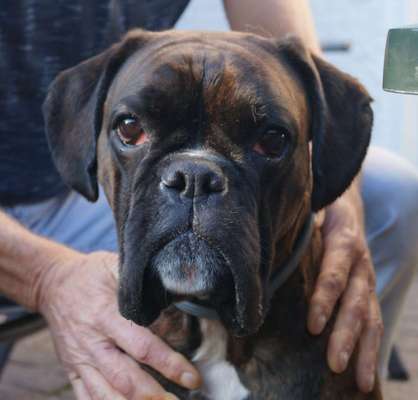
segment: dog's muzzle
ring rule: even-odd
[[[247,334],[258,329],[262,317],[260,313],[262,296],[259,273],[260,259],[260,246],[258,234],[256,202],[251,194],[253,190],[245,191],[245,183],[251,179],[244,179],[231,162],[218,155],[202,151],[189,151],[166,156],[156,169],[157,181],[155,186],[147,189],[153,196],[136,201],[141,206],[130,214],[142,217],[133,229],[128,226],[129,233],[125,246],[126,261],[122,267],[120,301],[122,315],[146,326],[157,317],[160,311],[172,303],[187,300],[199,302],[216,310],[223,322],[237,334]],[[147,253],[129,241],[136,232],[144,233],[142,248],[151,248]]]

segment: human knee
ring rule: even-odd
[[[393,219],[400,223],[404,221],[409,225],[418,225],[418,170],[412,164],[398,156],[386,150],[372,147],[366,159],[364,167],[363,180],[363,191],[366,208],[369,213],[379,213],[379,218],[384,220]]]

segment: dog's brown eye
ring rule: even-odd
[[[117,123],[116,128],[118,134],[123,143],[136,146],[141,144],[148,140],[148,137],[137,118],[129,116],[123,118]]]
[[[289,134],[286,130],[282,129],[279,130],[271,129],[266,131],[256,144],[254,145],[253,150],[260,154],[273,158],[281,157],[287,149],[289,142]]]

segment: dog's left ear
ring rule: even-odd
[[[144,44],[147,33],[138,29],[128,34],[123,41],[114,45],[102,53],[60,73],[50,86],[47,97],[43,105],[43,111],[47,138],[54,162],[65,183],[85,196],[88,200],[93,201],[97,200],[98,194],[98,188],[96,172],[96,142],[101,129],[103,109],[109,87],[114,77],[122,65],[132,53]]]
[[[366,154],[370,140],[373,121],[373,114],[370,104],[372,99],[362,85],[350,75],[344,73],[322,59],[311,54],[295,39],[291,39],[280,44],[280,52],[286,56],[282,59],[296,69],[308,95],[312,115],[311,126],[313,183],[312,202],[312,209],[316,211],[331,203],[345,191],[359,171]]]

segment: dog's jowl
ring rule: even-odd
[[[317,274],[322,251],[321,236],[314,222],[314,213],[333,201],[344,192],[359,171],[369,143],[372,120],[370,98],[364,88],[352,78],[306,51],[296,40],[279,41],[242,33],[197,33],[133,31],[120,42],[101,54],[59,75],[52,85],[44,107],[48,139],[57,166],[67,184],[94,202],[97,197],[99,183],[103,186],[117,222],[120,256],[120,276],[119,303],[122,315],[138,324],[149,326],[173,347],[191,358],[200,369],[205,382],[200,391],[189,392],[168,382],[154,371],[150,371],[165,387],[183,399],[236,400],[315,400],[382,399],[378,387],[370,394],[361,394],[356,387],[353,364],[341,375],[333,374],[326,365],[326,349],[332,322],[320,337],[310,336],[306,328],[307,305]]]

